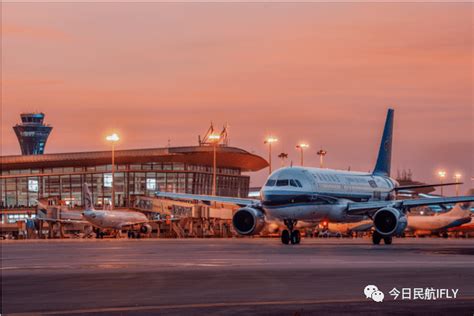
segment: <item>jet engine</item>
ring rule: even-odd
[[[407,225],[407,219],[405,215],[399,210],[395,208],[391,207],[387,207],[380,209],[375,213],[373,218],[374,226],[377,232],[383,236],[389,236],[401,234],[405,229]]]
[[[150,234],[152,232],[152,228],[151,225],[147,224],[143,224],[140,228],[140,232],[144,234]]]
[[[233,216],[232,222],[235,229],[240,235],[253,235],[257,234],[264,228],[265,224],[264,216],[263,212],[259,209],[254,208],[250,207],[244,207],[237,210]]]

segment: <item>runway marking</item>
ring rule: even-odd
[[[361,299],[344,299],[340,300],[304,300],[274,301],[252,302],[239,302],[217,303],[185,304],[163,305],[134,306],[126,307],[117,307],[95,308],[85,309],[67,310],[55,311],[37,312],[15,313],[7,313],[11,316],[22,316],[45,315],[75,314],[94,313],[121,312],[130,312],[151,310],[174,309],[203,308],[228,307],[247,306],[285,305],[301,305],[328,304],[351,303],[362,303],[367,302],[367,300]],[[470,297],[463,297],[456,300],[457,301],[474,301],[474,296]],[[454,301],[450,299],[439,299],[432,302]],[[412,302],[427,302],[419,300],[417,301],[409,301]]]

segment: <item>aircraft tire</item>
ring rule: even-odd
[[[299,244],[301,240],[301,235],[299,230],[295,230],[291,232],[291,244]]]
[[[379,233],[375,231],[372,235],[372,240],[374,245],[379,245],[381,241],[382,238]]]
[[[389,237],[384,237],[383,239],[385,244],[387,245],[391,245],[392,243],[392,238],[393,240],[392,236],[387,236]]]
[[[289,245],[290,239],[290,235],[289,231],[285,229],[285,230],[282,231],[281,235],[281,239],[282,243],[287,245],[288,243]]]
[[[295,230],[291,232],[290,239],[292,245],[296,245],[299,244],[301,239],[301,235],[299,230]]]

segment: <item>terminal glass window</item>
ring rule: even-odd
[[[111,188],[112,186],[112,174],[106,173],[108,174],[104,174],[104,178],[103,183],[104,183],[104,187],[108,187]]]
[[[166,177],[165,173],[157,173],[157,177],[156,175],[157,181],[157,185],[156,189],[160,191],[161,191],[165,190],[166,182]]]
[[[156,179],[148,179],[147,178],[146,183],[147,190],[156,190]]]
[[[34,179],[29,179],[28,182],[28,190],[31,192],[38,192],[38,188],[39,188],[38,184],[38,180]]]
[[[174,163],[173,166],[173,170],[184,170],[184,164],[182,163]]]

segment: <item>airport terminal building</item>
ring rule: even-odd
[[[37,198],[58,198],[73,207],[83,205],[83,182],[89,183],[95,204],[98,208],[111,202],[112,186],[111,151],[97,151],[93,152],[61,153],[37,155],[0,156],[1,171],[0,186],[0,209],[5,210],[35,207]],[[136,196],[152,196],[157,190],[172,192],[199,194],[211,194],[213,178],[213,146],[191,146],[183,147],[119,150],[115,150],[115,206],[120,207],[129,207]],[[237,197],[248,197],[250,177],[242,173],[260,170],[268,166],[267,160],[236,147],[216,146],[217,178],[216,195]]]

